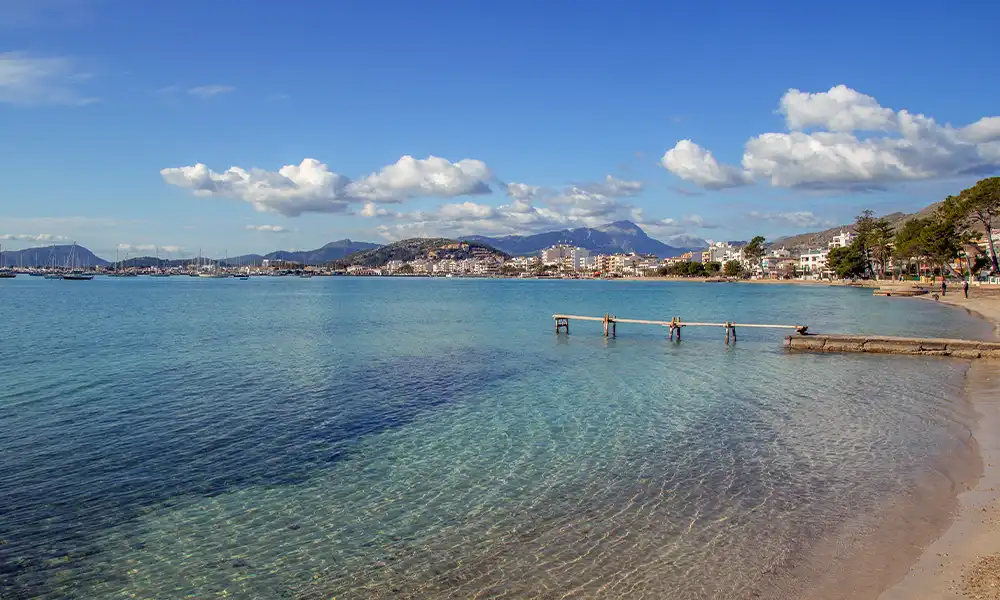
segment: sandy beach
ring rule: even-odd
[[[979,415],[972,432],[978,445],[982,463],[982,476],[972,488],[960,494],[954,520],[945,533],[924,551],[921,557],[909,570],[905,577],[879,596],[880,600],[926,599],[1000,599],[1000,433],[1000,362],[982,360],[974,362],[967,375],[966,392],[970,402]],[[965,300],[960,289],[953,288],[953,292],[938,301],[974,312],[993,323],[995,335],[1000,334],[1000,290],[971,289],[971,298]],[[924,296],[929,301],[935,301],[932,296]]]

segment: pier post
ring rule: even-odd
[[[682,327],[680,318],[679,317],[675,317],[676,321],[677,341],[680,342],[681,340],[681,335]]]
[[[607,312],[604,316],[603,321],[604,337],[608,338],[609,334],[609,315]]]
[[[730,323],[730,327],[732,332],[732,340],[734,344],[736,343],[737,339],[736,328],[734,323]]]
[[[726,330],[726,344],[729,345],[730,343],[730,335],[731,337],[730,328],[730,323],[726,322],[724,326]]]
[[[616,317],[612,316],[611,319],[611,326],[612,328],[611,337],[616,337]]]
[[[556,324],[555,325],[555,330],[558,335],[560,328],[564,328],[567,334],[569,333],[569,318],[561,318],[557,317],[555,320]]]

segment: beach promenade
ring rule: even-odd
[[[903,579],[882,594],[879,600],[901,600],[924,599],[930,600],[987,599],[1000,598],[1000,360],[981,360],[973,363],[967,376],[967,397],[980,416],[972,430],[981,454],[982,476],[972,488],[960,494],[954,521],[939,539],[929,546]],[[964,299],[960,289],[937,301],[975,312],[993,323],[995,336],[1000,337],[1000,290],[972,289],[970,299]],[[924,296],[929,301],[936,301],[930,296]]]

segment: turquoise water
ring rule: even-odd
[[[669,343],[659,327],[619,325],[617,339],[603,339],[600,323],[572,323],[570,336],[553,334],[552,312],[643,318],[809,324],[812,331],[987,337],[988,326],[966,314],[922,301],[872,297],[870,291],[840,288],[634,282],[344,278],[221,280],[137,278],[68,282],[22,277],[0,282],[0,303],[4,316],[0,434],[0,598],[39,598],[657,598],[745,598],[799,564],[850,521],[878,513],[940,471],[949,456],[968,450],[968,408],[959,400],[967,362],[884,356],[788,354],[774,330],[741,330],[738,344],[727,347],[723,330],[687,328],[682,344]]]

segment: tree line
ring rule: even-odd
[[[900,274],[919,270],[921,264],[930,265],[933,271],[954,276],[972,275],[985,272],[1000,273],[993,235],[997,219],[1000,214],[1000,176],[981,180],[955,196],[948,196],[930,216],[912,218],[896,229],[883,218],[876,218],[871,210],[867,210],[857,217],[854,228],[855,237],[850,245],[830,250],[826,264],[838,277],[873,279],[884,277],[890,270],[890,261]],[[963,258],[963,269],[955,268],[955,262]],[[985,249],[980,244],[985,240]]]

